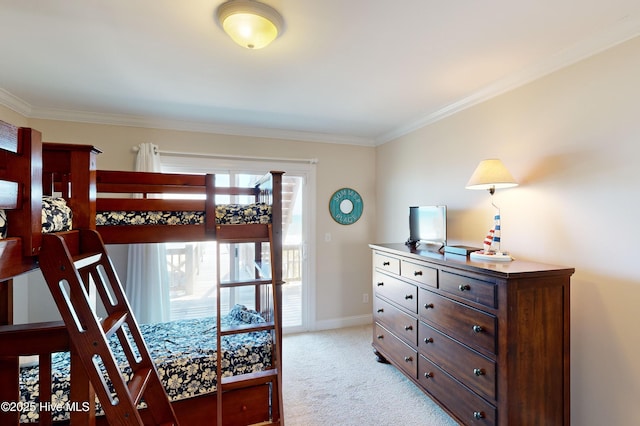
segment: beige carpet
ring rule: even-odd
[[[449,426],[458,425],[421,391],[392,366],[376,362],[371,345],[372,326],[361,326],[341,329],[283,336],[283,396],[286,426],[340,425]]]

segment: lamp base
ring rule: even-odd
[[[486,252],[482,250],[470,253],[470,259],[473,260],[487,262],[506,262],[514,260],[510,255],[506,253],[496,252]]]

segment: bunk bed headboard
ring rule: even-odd
[[[41,244],[42,184],[42,144],[40,132],[29,128],[20,128],[0,121],[0,180],[2,184],[2,199],[0,208],[6,209],[7,225],[7,237],[21,238],[22,256],[34,256],[38,254]]]

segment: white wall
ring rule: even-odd
[[[637,406],[640,395],[640,336],[636,317],[640,304],[640,270],[636,264],[636,244],[640,239],[640,228],[638,224],[640,168],[638,162],[640,130],[640,37],[509,93],[462,112],[379,147],[376,158],[378,214],[377,239],[381,242],[399,242],[407,237],[405,218],[408,205],[441,203],[449,205],[449,242],[479,246],[493,220],[488,192],[464,190],[464,186],[479,161],[486,158],[500,157],[520,183],[520,187],[496,192],[495,201],[502,208],[503,245],[518,258],[576,267],[571,286],[571,404],[573,425],[586,426],[640,424],[640,411]]]

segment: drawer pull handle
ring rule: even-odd
[[[385,309],[381,308],[377,310],[378,313],[382,313],[385,311],[383,310]]]
[[[426,303],[428,304],[424,304],[424,308],[427,309],[433,309],[434,307],[435,306],[431,303]]]
[[[425,378],[428,379],[432,377],[433,377],[433,376],[431,372],[425,372],[424,375]]]
[[[461,292],[468,291],[471,289],[469,285],[465,284],[460,284],[459,287],[458,287]]]
[[[413,330],[413,327],[410,325],[408,325],[404,327],[405,331],[408,331]]]
[[[422,276],[423,272],[422,274],[422,271],[414,271],[414,276]]]
[[[479,325],[475,325],[473,326],[473,330],[475,333],[479,333],[483,331],[484,331],[482,327]]]
[[[405,362],[412,362],[413,360],[414,359],[410,356],[405,356],[404,359]]]
[[[385,337],[383,335],[379,335],[378,334],[377,339],[381,340]]]
[[[477,368],[476,367],[473,371],[476,376],[481,376],[485,375],[485,374],[484,370]]]
[[[388,261],[384,261],[383,264],[383,266],[390,266],[390,262]]]
[[[413,299],[413,295],[409,294],[407,295],[405,295],[405,299],[408,300]]]
[[[427,338],[424,338],[424,343],[426,344],[433,343],[433,338],[429,338],[431,337]]]
[[[377,286],[379,286],[379,287],[384,285],[384,282],[379,282],[378,281]]]
[[[478,420],[483,419],[485,417],[483,412],[479,412],[477,411],[473,413],[474,418]]]

